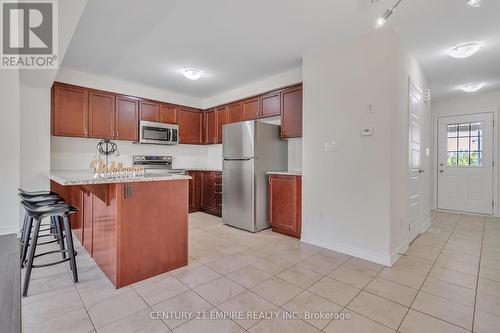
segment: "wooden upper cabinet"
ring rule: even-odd
[[[139,100],[135,98],[132,98],[124,96],[116,96],[115,119],[115,139],[121,140],[132,141],[138,141],[138,133],[139,111]]]
[[[302,85],[286,88],[281,95],[281,138],[293,138],[302,137]]]
[[[114,123],[115,119],[115,95],[107,93],[95,91],[89,91],[89,98],[89,137],[100,139],[114,139],[115,137]]]
[[[178,118],[180,137],[180,144],[202,144],[202,112],[196,109],[184,107],[180,107],[178,113]]]
[[[261,100],[260,117],[268,117],[279,116],[281,112],[281,91],[275,91],[261,96]]]
[[[242,104],[242,116],[243,120],[251,120],[256,119],[259,117],[260,113],[260,98],[258,97],[253,97],[255,98],[250,98],[243,101]]]
[[[212,144],[216,143],[217,139],[216,134],[217,134],[217,130],[216,115],[215,109],[211,109],[211,110],[205,112],[206,122],[205,122],[206,144]]]
[[[295,237],[300,238],[301,230],[301,176],[273,175],[269,176],[268,195],[268,214],[269,222],[272,226],[274,231],[280,232]]]
[[[140,120],[155,122],[159,122],[160,120],[160,103],[152,101],[142,100],[140,102]]]
[[[54,84],[52,93],[53,102],[52,119],[52,134],[58,136],[83,137],[88,137],[88,104],[89,94],[87,89],[83,88],[57,84]]]
[[[177,124],[177,115],[178,107],[174,105],[168,104],[162,104],[160,105],[159,114],[159,121],[163,123],[172,124]]]
[[[227,123],[234,123],[241,122],[243,118],[242,109],[242,102],[240,101],[238,102],[229,104],[227,107]]]
[[[220,106],[222,107],[217,107],[215,112],[216,114],[216,122],[217,126],[216,137],[216,143],[222,143],[223,139],[223,133],[222,129],[223,125],[227,124],[227,110],[226,106]]]

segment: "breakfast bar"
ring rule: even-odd
[[[66,201],[79,208],[79,212],[72,217],[71,223],[73,232],[99,267],[118,289],[123,287],[186,265],[188,258],[188,184],[190,177],[183,175],[147,175],[127,177],[94,178],[90,171],[53,171],[50,175],[52,190],[60,194]]]

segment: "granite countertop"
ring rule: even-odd
[[[142,182],[162,181],[181,180],[188,180],[192,178],[186,175],[172,174],[159,175],[159,174],[148,174],[140,176],[98,178],[94,178],[92,172],[88,170],[55,170],[50,172],[49,178],[57,183],[61,185],[85,185],[106,184],[119,183]]]
[[[297,176],[301,176],[302,174],[302,172],[300,171],[295,171],[291,170],[293,171],[268,171],[267,174],[270,175],[282,175]]]
[[[222,172],[222,169],[212,168],[183,168],[187,171],[207,171]]]

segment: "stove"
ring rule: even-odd
[[[181,169],[173,169],[172,166],[173,156],[159,156],[137,155],[133,155],[133,166],[141,166],[145,168],[145,173],[149,175],[156,174],[185,174],[187,170]]]

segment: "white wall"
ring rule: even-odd
[[[19,187],[20,169],[20,129],[19,106],[19,74],[17,70],[0,70],[0,153],[2,157],[2,161],[0,170],[2,177],[2,184],[0,188],[0,211],[2,215],[0,219],[0,235],[13,233],[17,232],[19,217],[19,203],[17,195],[17,188]]]
[[[121,141],[115,141],[120,152],[120,156],[110,159],[120,161],[127,165],[132,165],[132,155],[171,155],[174,157],[173,168],[207,168],[220,170],[222,166],[221,153],[219,157],[218,152],[220,145],[209,146],[187,145],[176,145],[168,146],[135,144],[131,142]],[[99,141],[98,139],[78,138],[57,137],[51,136],[51,169],[54,170],[88,169],[90,161],[98,156],[96,146]],[[209,159],[209,151],[212,156]]]
[[[479,92],[451,98],[438,100],[433,103],[432,111],[435,117],[434,122],[434,127],[436,127],[438,117],[488,112],[495,112],[498,124],[498,113],[500,109],[500,89],[499,91]],[[495,123],[497,137],[497,161],[500,155],[500,142],[498,142],[498,138],[500,138],[500,127]],[[499,163],[496,161],[497,179],[500,179],[500,168],[498,168]],[[496,205],[495,213],[498,217],[500,215],[500,211],[498,203]],[[497,193],[500,193],[500,181],[496,185],[496,189]],[[436,199],[434,196],[433,207],[436,207]],[[436,176],[437,169],[433,167],[434,176]],[[436,142],[433,148],[436,149]]]
[[[368,34],[360,39],[331,48],[306,52],[303,62],[304,98],[302,163],[303,185],[303,219],[302,240],[307,242],[387,265],[392,264],[391,254],[401,241],[400,230],[409,227],[406,214],[407,196],[406,192],[407,155],[408,70],[417,64],[409,62],[408,56],[395,33],[388,28]],[[359,132],[366,127],[374,127],[375,135],[363,138]],[[333,152],[324,152],[325,142],[337,142]],[[373,113],[368,112],[370,103],[373,108]]]

